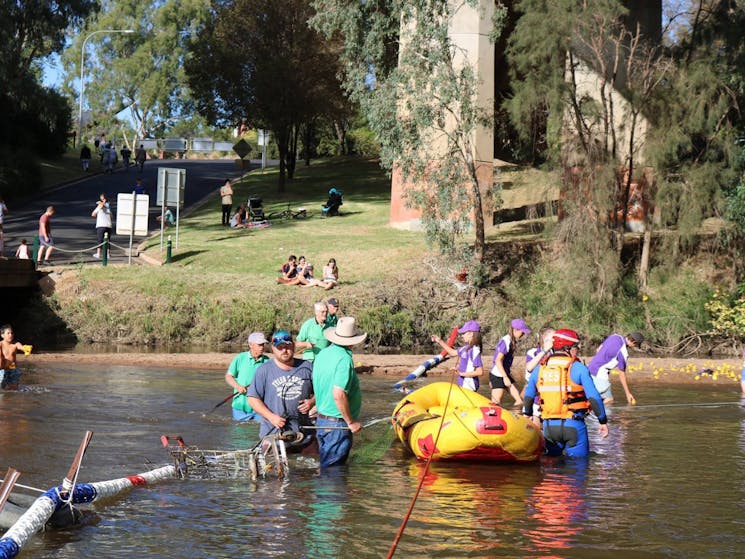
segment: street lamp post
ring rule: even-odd
[[[87,41],[94,35],[102,33],[134,33],[134,30],[130,29],[106,29],[90,32],[85,38],[81,50],[80,81],[79,108],[78,129],[77,140],[78,146],[82,141],[82,116],[83,108],[84,86],[84,70],[85,48]]]

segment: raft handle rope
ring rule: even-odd
[[[392,544],[385,559],[391,559],[394,555],[398,544],[404,532],[426,478],[434,454],[434,450],[437,446],[444,422],[445,414],[444,412],[440,420],[433,447],[433,451],[428,457],[422,470],[416,490]],[[451,378],[451,383],[445,403],[444,409],[447,410],[449,403],[452,390],[455,385],[455,377],[458,371],[454,371]]]

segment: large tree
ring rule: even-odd
[[[360,106],[382,146],[381,162],[384,167],[401,173],[406,185],[404,195],[408,205],[421,210],[423,223],[428,237],[445,253],[462,258],[464,266],[482,261],[485,247],[483,193],[478,176],[473,132],[481,125],[492,126],[492,113],[478,102],[479,75],[453,41],[449,31],[451,23],[462,8],[479,8],[479,2],[468,0],[459,3],[446,0],[347,2],[343,0],[315,0],[317,16],[313,22],[329,36],[340,36],[344,43],[345,85],[352,97]],[[475,223],[475,242],[471,251],[462,244],[463,236]],[[498,1],[495,20],[497,37],[504,9]],[[438,143],[442,147],[436,151],[424,148]]]
[[[191,47],[191,56],[187,62],[186,69],[199,111],[215,124],[232,125],[246,120],[251,126],[271,130],[277,144],[280,158],[279,191],[284,191],[288,162],[290,173],[294,164],[301,125],[310,124],[318,115],[326,114],[332,105],[329,99],[339,99],[340,86],[336,78],[338,58],[335,54],[333,44],[308,27],[307,22],[314,12],[306,0],[277,1],[271,0],[236,0],[221,5],[212,20]]]
[[[161,2],[141,2],[134,0],[114,0],[105,4],[101,12],[77,32],[63,58],[67,72],[67,88],[71,95],[79,89],[81,50],[86,39],[84,78],[86,104],[91,108],[94,122],[113,123],[116,114],[128,109],[128,118],[119,122],[125,132],[124,122],[130,119],[134,126],[130,139],[151,137],[166,130],[171,123],[190,111],[190,99],[183,67],[187,43],[197,35],[211,15],[210,0],[165,0]],[[135,33],[129,34],[105,31],[131,29]],[[102,129],[90,129],[86,132],[90,135],[106,131]]]
[[[0,104],[2,108],[2,125],[0,129],[0,192],[8,196],[11,190],[29,190],[38,186],[38,170],[32,160],[39,155],[56,155],[64,150],[71,122],[69,105],[59,93],[42,85],[40,65],[43,58],[62,49],[68,24],[79,23],[96,5],[92,0],[70,0],[54,2],[1,0],[0,5],[0,41],[3,45],[3,54],[0,58]]]

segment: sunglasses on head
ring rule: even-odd
[[[292,344],[293,342],[292,337],[290,333],[286,331],[281,331],[274,334],[272,338],[272,344],[275,346],[279,346],[287,344]]]

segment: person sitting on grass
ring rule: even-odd
[[[247,213],[245,205],[240,205],[238,209],[235,214],[231,217],[230,224],[231,228],[246,228]]]
[[[337,285],[339,274],[335,259],[331,258],[323,268],[323,280],[315,279],[311,279],[307,285],[321,287],[326,290],[332,289]]]
[[[295,280],[290,283],[306,286],[304,285],[309,285],[312,280],[313,282],[313,266],[305,257],[301,255],[298,259],[297,272]]]
[[[169,207],[166,207],[163,216],[156,216],[156,220],[159,224],[162,220],[167,228],[167,226],[175,225],[176,221],[173,213]]]
[[[287,262],[283,264],[280,270],[281,276],[276,278],[276,282],[280,284],[293,284],[295,279],[297,275],[297,270],[296,255],[290,255]]]

